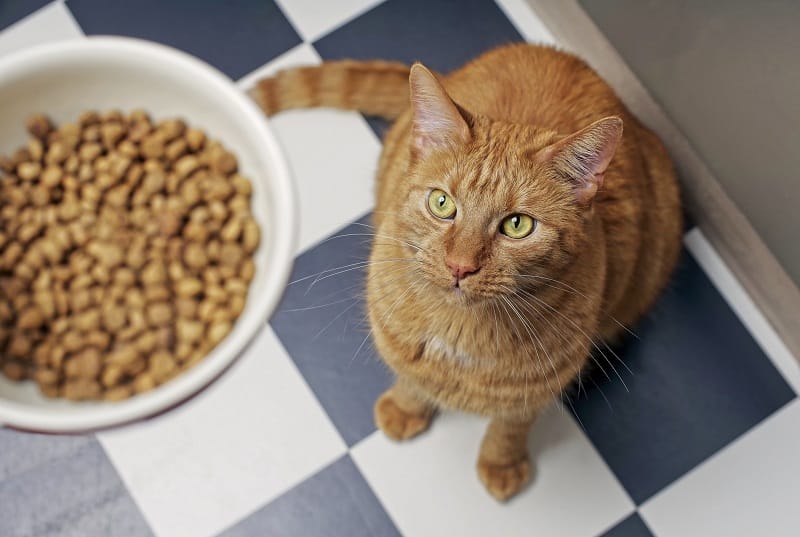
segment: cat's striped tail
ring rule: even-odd
[[[408,82],[410,67],[396,62],[342,60],[325,62],[318,66],[293,68],[279,72],[274,76],[260,80],[248,93],[269,116],[284,110],[309,107],[330,107],[342,109],[357,110],[369,115],[392,119],[397,118],[408,105],[409,95]]]

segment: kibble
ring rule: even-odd
[[[248,286],[256,271],[252,256],[260,241],[260,230],[250,211],[251,183],[239,173],[237,157],[202,131],[174,118],[154,123],[144,110],[103,112],[87,111],[76,122],[56,126],[43,114],[32,115],[25,124],[31,138],[10,157],[0,156],[0,371],[14,381],[33,379],[45,396],[72,399],[118,401],[152,389],[195,364],[228,335],[245,307]]]

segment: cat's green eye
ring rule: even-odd
[[[532,217],[522,214],[513,214],[503,220],[500,227],[501,233],[513,239],[521,239],[531,234],[535,228],[536,222]]]
[[[453,219],[456,213],[456,207],[454,202],[448,194],[439,189],[434,189],[429,193],[428,200],[428,207],[431,213],[435,216],[442,219]]]

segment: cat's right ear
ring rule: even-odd
[[[432,151],[451,147],[466,143],[471,139],[469,126],[457,107],[447,94],[443,87],[432,73],[420,63],[416,63],[411,67],[409,80],[410,88],[410,97],[413,115],[412,124],[412,150],[423,156]]]
[[[599,120],[573,134],[561,139],[541,152],[539,159],[550,161],[572,184],[576,200],[583,205],[589,205],[602,186],[605,172],[613,157],[622,135],[623,123],[619,117],[611,116]]]

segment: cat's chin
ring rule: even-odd
[[[469,290],[462,287],[450,286],[444,290],[448,300],[452,304],[458,306],[468,306],[480,301],[483,297]]]

